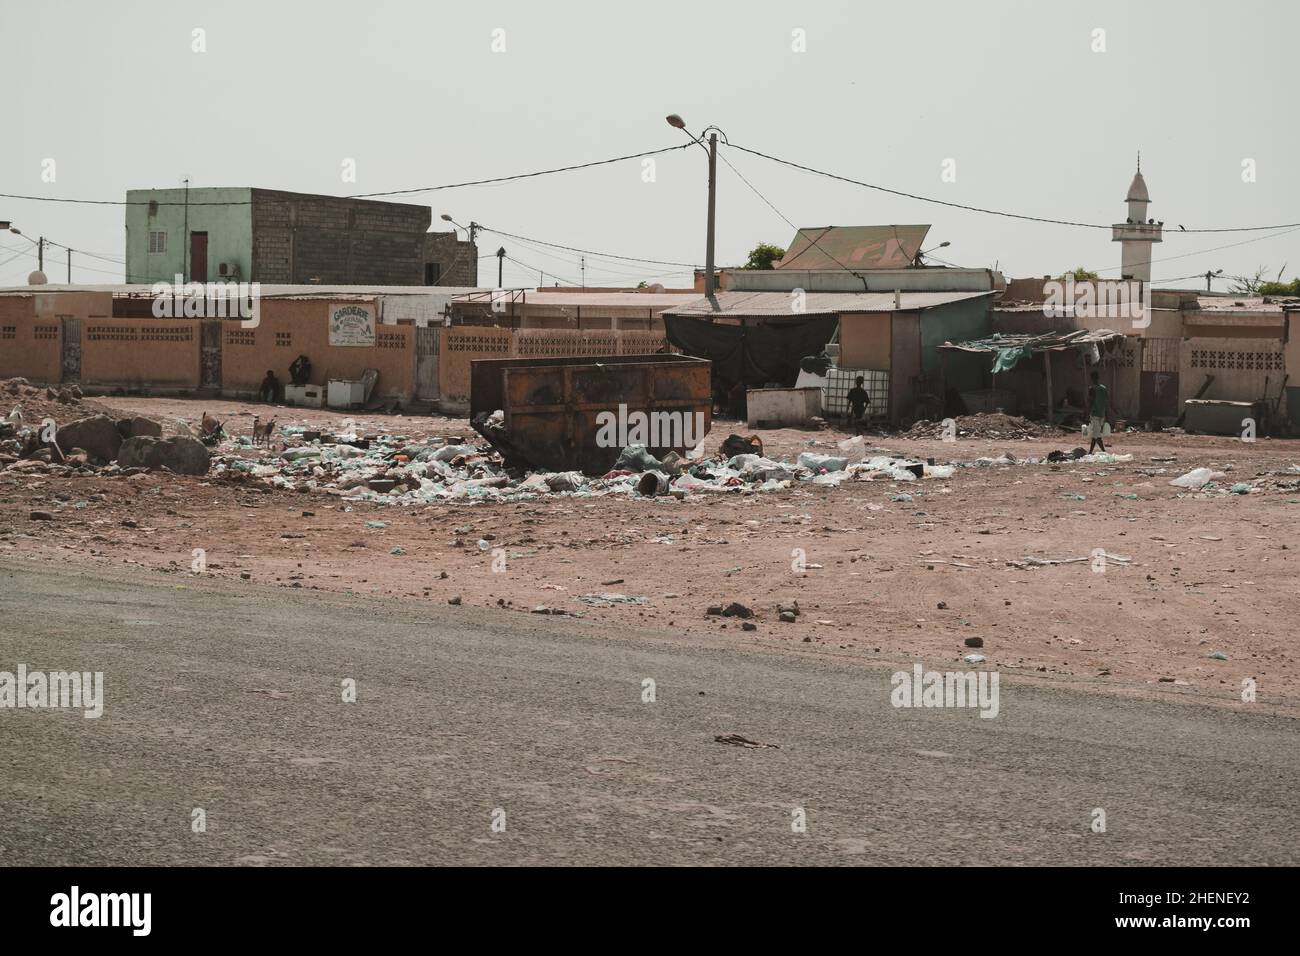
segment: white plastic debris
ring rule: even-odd
[[[1201,467],[1192,470],[1179,477],[1169,481],[1170,485],[1198,491],[1211,481],[1224,478],[1225,474],[1205,467]]]

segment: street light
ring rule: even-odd
[[[713,130],[709,136],[709,145],[707,150],[709,158],[705,282],[705,297],[714,297],[715,289],[714,263],[716,206],[716,158],[717,132],[715,127],[707,127],[706,131]],[[667,116],[666,120],[669,125],[686,133],[695,142],[700,142],[700,138],[691,135],[681,115],[673,113]]]
[[[951,245],[951,241],[945,241],[928,250],[918,250],[914,262],[914,266],[920,267],[923,266],[922,257],[936,249],[946,248]]]
[[[14,234],[21,236],[34,244],[38,245],[38,272],[43,273],[43,254],[46,241],[43,236],[37,240],[33,240],[16,227],[14,227],[10,221],[0,221],[0,228],[6,229]]]
[[[472,220],[468,228],[461,226],[450,214],[444,213],[439,216],[444,221],[449,222],[468,233],[470,243],[475,242],[476,234],[482,227]]]

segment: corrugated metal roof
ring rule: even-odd
[[[938,348],[975,352],[997,352],[1005,349],[1020,348],[1029,348],[1034,352],[1068,349],[1091,344],[1103,344],[1112,340],[1126,338],[1122,333],[1104,330],[1078,330],[1066,332],[1026,333],[1000,333],[988,338],[956,343],[946,342]]]
[[[795,268],[803,270],[836,269],[880,269],[903,268],[912,265],[929,229],[930,225],[876,225],[872,226],[830,226],[799,229],[782,259],[772,263],[775,269]]]
[[[668,309],[666,314],[685,316],[780,316],[821,315],[860,312],[895,312],[895,294],[891,292],[836,293],[812,292],[803,293],[803,309],[796,311],[793,306],[795,301],[791,292],[759,292],[725,291],[716,294],[712,300],[700,297],[680,306]],[[995,293],[987,292],[901,292],[899,311],[913,311],[927,309],[959,301],[990,296]]]

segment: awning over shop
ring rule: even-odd
[[[975,353],[993,353],[995,357],[992,372],[997,373],[1010,370],[1023,360],[1033,355],[1048,351],[1063,351],[1073,349],[1095,350],[1098,356],[1115,348],[1125,338],[1124,334],[1108,330],[1076,330],[1068,332],[1026,333],[999,333],[987,338],[956,343],[946,342],[939,349]]]

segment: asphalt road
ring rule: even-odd
[[[388,602],[171,575],[74,573],[13,561],[0,563],[0,669],[103,671],[104,716],[86,720],[79,711],[0,709],[0,859],[6,864],[1015,864],[1294,864],[1300,861],[1296,720],[1236,710],[1113,698],[1003,681],[997,718],[981,719],[974,710],[893,708],[888,670],[804,661],[742,649],[695,649],[549,617],[414,601]],[[730,732],[777,746],[753,749],[715,742]],[[1106,811],[1106,833],[1092,833],[1094,807]],[[645,678],[655,680],[655,702],[642,702]],[[344,702],[343,680],[355,680],[356,702]],[[806,831],[794,832],[795,809],[803,809]],[[194,832],[195,808],[203,810],[204,831]]]

